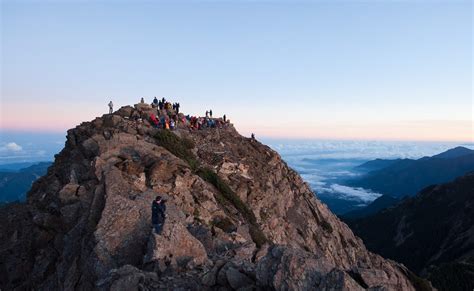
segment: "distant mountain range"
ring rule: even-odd
[[[46,174],[48,167],[53,163],[49,162],[34,163],[36,164],[27,163],[23,163],[19,165],[12,164],[0,166],[0,203],[7,203],[17,201],[24,201],[26,198],[26,193],[30,190],[32,183],[42,176]],[[18,169],[18,167],[24,166],[30,164],[26,168]]]
[[[406,199],[396,206],[383,210],[372,216],[354,220],[349,220],[349,225],[356,234],[362,238],[369,249],[384,256],[401,262],[416,272],[429,278],[438,290],[474,290],[474,173],[470,173],[449,183],[426,188],[415,197]],[[452,151],[438,155],[438,159],[444,158],[454,161],[460,158]],[[469,155],[461,157],[466,159]]]
[[[340,216],[344,219],[344,220],[364,217],[372,215],[382,210],[392,206],[400,202],[400,200],[391,196],[387,195],[382,195],[371,203],[365,207],[348,212]]]
[[[362,187],[382,194],[386,194],[396,198],[400,198],[406,196],[412,196],[427,186],[435,184],[445,183],[474,170],[474,151],[464,147],[456,147],[440,154],[430,157],[424,157],[418,160],[406,159],[387,160],[379,159],[367,162],[357,167],[357,170],[364,173],[361,177],[347,181],[346,184],[353,187]]]
[[[19,163],[14,163],[4,164],[0,165],[0,172],[18,172],[23,169],[27,168],[31,166],[39,164],[41,162],[17,162]]]

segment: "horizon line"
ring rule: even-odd
[[[311,137],[303,136],[279,136],[265,135],[257,136],[257,140],[277,140],[300,141],[368,141],[395,142],[443,142],[465,144],[474,144],[474,140],[437,139],[416,139],[394,138],[359,137],[346,138],[340,137],[319,137],[315,136]],[[31,128],[18,128],[14,129],[10,128],[0,128],[0,134],[5,133],[13,133],[36,134],[40,133],[53,134],[62,134],[67,135],[67,131],[77,127],[73,127],[71,128],[62,130],[60,129],[40,129],[42,130]],[[250,133],[240,133],[238,130],[237,132],[243,136],[250,136]]]

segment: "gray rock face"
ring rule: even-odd
[[[155,271],[165,272],[167,269],[176,270],[181,270],[192,269],[196,267],[210,263],[205,249],[201,242],[187,230],[184,215],[179,215],[181,211],[172,205],[167,207],[169,213],[164,225],[163,231],[160,235],[154,234],[150,236],[148,247],[148,252],[144,260],[144,264],[153,264]]]
[[[5,223],[0,226],[0,289],[73,290],[204,290],[208,289],[235,290],[275,289],[280,290],[357,290],[361,289],[400,290],[415,290],[404,267],[368,252],[362,242],[317,199],[306,183],[282,161],[279,155],[268,147],[239,135],[233,127],[189,132],[181,123],[178,130],[162,139],[155,138],[161,131],[151,128],[146,121],[134,121],[129,117],[138,115],[144,118],[155,109],[140,105],[135,108],[126,106],[114,114],[83,123],[69,131],[65,147],[46,176],[36,182],[29,194],[27,204],[10,206],[1,211],[0,218]],[[162,235],[154,234],[151,223],[151,203],[156,195],[166,196],[168,207]]]

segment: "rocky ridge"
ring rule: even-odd
[[[190,132],[184,126],[173,132],[152,128],[147,121],[147,116],[157,110],[140,103],[134,107],[124,107],[112,114],[84,123],[68,131],[66,144],[47,174],[34,184],[26,204],[11,205],[1,210],[0,217],[4,223],[0,228],[0,289],[74,290],[270,290],[412,290],[431,287],[426,282],[421,281],[402,265],[367,251],[361,240],[323,204],[318,199],[297,173],[290,169],[277,153],[265,145],[242,136],[231,126]],[[167,198],[167,218],[162,235],[153,234],[151,223],[151,202],[158,193]],[[129,119],[136,111],[142,115],[143,123]]]

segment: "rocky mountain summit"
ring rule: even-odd
[[[256,141],[242,136],[231,126],[190,131],[182,124],[174,131],[153,128],[147,121],[149,114],[157,110],[142,104],[134,107],[123,107],[114,113],[86,122],[68,131],[65,147],[57,156],[48,173],[34,184],[26,204],[10,205],[0,210],[0,289],[5,290],[213,290],[413,290],[431,287],[402,265],[369,252],[358,237],[320,202],[301,177],[286,165],[275,151]],[[154,234],[151,223],[151,202],[157,194],[167,198],[167,218],[161,235]],[[138,112],[144,121],[136,121],[129,118]]]

